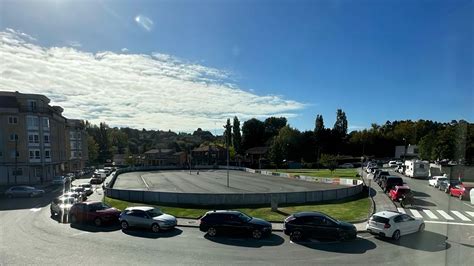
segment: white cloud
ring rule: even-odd
[[[305,107],[302,103],[284,99],[280,96],[270,95],[259,96],[252,92],[245,91],[230,83],[230,76],[228,72],[184,61],[172,56],[156,53],[151,55],[139,54],[119,54],[107,51],[95,53],[84,52],[68,47],[43,47],[30,43],[30,39],[14,31],[0,32],[0,90],[15,91],[44,94],[52,99],[52,103],[62,106],[65,110],[64,115],[69,118],[86,119],[96,123],[104,121],[113,126],[128,126],[136,128],[144,128],[183,131],[191,131],[197,128],[214,129],[215,125],[220,129],[226,118],[237,115],[242,121],[253,117],[262,118],[272,115],[294,117],[296,111]]]
[[[121,52],[126,53],[130,51],[126,48],[122,48],[121,51]]]
[[[136,23],[146,30],[147,31],[151,31],[153,27],[153,21],[149,18],[143,15],[137,15],[135,18]]]
[[[82,44],[80,42],[76,41],[67,41],[67,45],[78,48],[82,46]]]

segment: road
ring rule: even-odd
[[[59,223],[50,216],[48,205],[54,193],[43,198],[31,199],[0,199],[0,261],[0,265],[25,264],[158,264],[172,265],[181,264],[274,264],[285,265],[297,263],[303,265],[325,264],[346,265],[374,265],[383,263],[389,265],[469,265],[468,259],[473,257],[474,239],[467,241],[461,234],[465,226],[428,223],[425,232],[404,237],[398,242],[376,238],[366,233],[359,234],[359,239],[343,243],[311,241],[297,244],[290,241],[288,237],[277,231],[271,237],[259,241],[253,239],[229,237],[206,238],[202,232],[195,228],[180,227],[173,231],[155,234],[138,230],[123,232],[116,226],[98,228],[88,225],[75,226],[65,223]],[[92,198],[100,198],[103,191],[98,187]]]

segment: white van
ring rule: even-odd
[[[429,175],[429,163],[425,161],[415,160],[409,160],[405,161],[405,175],[408,177],[412,177],[427,178]]]

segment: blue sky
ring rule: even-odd
[[[348,117],[350,129],[369,127],[371,123],[383,123],[387,120],[428,119],[443,121],[458,119],[474,120],[473,73],[474,1],[302,1],[65,1],[0,1],[0,30],[10,29],[30,35],[36,39],[35,44],[40,47],[71,47],[79,51],[93,53],[108,51],[130,55],[158,53],[178,58],[182,64],[202,66],[227,73],[224,77],[218,77],[214,84],[230,83],[241,90],[263,98],[253,99],[261,104],[274,94],[278,99],[268,104],[288,104],[292,107],[274,110],[269,106],[259,114],[288,114],[291,125],[303,130],[313,128],[316,114],[322,114],[328,127],[333,125],[337,108],[342,108]],[[205,124],[209,127],[223,115],[242,114],[244,118],[250,115],[239,109],[220,113]],[[0,88],[12,87],[6,80],[0,80]],[[162,124],[161,128],[166,127],[179,129],[179,125]],[[59,92],[55,90],[49,92],[54,101]],[[126,125],[126,120],[112,120],[118,125]],[[98,113],[97,120],[111,115],[104,113]]]

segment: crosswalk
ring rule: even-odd
[[[403,208],[397,208],[400,213],[404,213],[414,216],[412,217],[422,218],[426,220],[433,220],[438,221],[440,220],[451,221],[474,222],[474,211],[465,211],[463,212],[455,210],[448,211],[440,210],[417,209]]]

